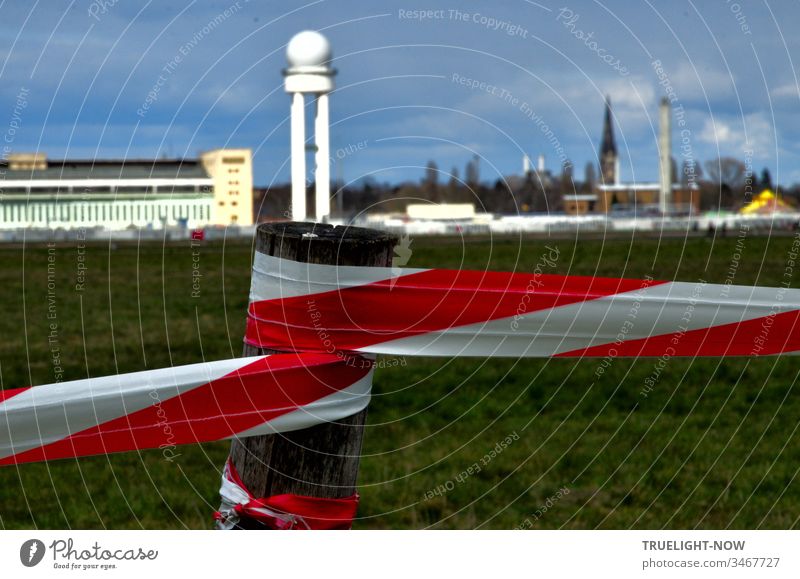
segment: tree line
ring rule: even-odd
[[[466,162],[463,172],[454,166],[448,171],[440,169],[434,160],[428,162],[419,181],[394,184],[382,183],[369,176],[349,184],[333,183],[331,207],[334,214],[349,218],[364,213],[404,213],[408,203],[474,203],[477,211],[501,214],[558,212],[563,210],[563,196],[568,195],[594,193],[601,181],[600,173],[595,164],[590,162],[585,165],[582,180],[575,179],[573,164],[568,160],[563,163],[558,173],[532,171],[525,175],[516,175],[488,180],[481,178],[480,157],[474,156]],[[776,187],[768,168],[755,173],[741,160],[730,157],[723,157],[703,163],[684,161],[679,170],[674,158],[672,162],[672,181],[685,189],[693,187],[699,190],[701,211],[736,210],[764,189],[776,191],[788,202],[796,205],[800,195],[800,186]],[[267,188],[255,188],[255,211],[260,220],[285,218],[291,195],[289,183]],[[306,194],[309,211],[313,211],[314,185],[310,183]]]

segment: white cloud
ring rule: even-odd
[[[797,84],[793,83],[789,83],[777,87],[773,89],[770,93],[772,97],[777,99],[788,98],[800,98],[800,90]]]
[[[698,62],[693,65],[687,62],[681,62],[673,72],[667,77],[671,83],[679,100],[706,100],[713,101],[719,99],[730,100],[736,85],[736,78],[725,69],[710,67]]]
[[[759,156],[764,156],[774,145],[774,128],[764,113],[752,113],[739,118],[727,118],[719,116],[705,119],[704,124],[698,135],[698,140],[717,146],[721,152],[741,152],[748,148],[757,151]]]

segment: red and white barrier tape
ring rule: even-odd
[[[245,342],[282,351],[350,352],[438,356],[584,357],[627,356],[748,356],[794,353],[800,350],[800,290],[691,283],[479,271],[335,266],[301,263],[256,253]]]
[[[245,486],[229,458],[223,470],[222,483],[220,490],[221,506],[214,516],[217,529],[226,530],[235,528],[245,519],[256,521],[266,528],[280,530],[345,530],[350,528],[356,513],[359,499],[358,494],[338,499],[330,499],[287,494],[278,495],[267,498],[255,498]]]
[[[176,445],[290,431],[350,416],[368,406],[374,354],[446,356],[571,356],[753,356],[800,352],[800,290],[640,280],[454,270],[344,267],[299,263],[256,253],[245,341],[252,345],[293,353],[229,360],[0,392],[0,465],[154,448],[169,449]],[[325,499],[288,495],[257,499],[246,489],[230,463],[223,472],[222,506],[216,517],[219,528],[232,528],[245,517],[271,528],[350,528],[359,497]]]
[[[358,357],[311,353],[261,356],[198,364],[12,390],[0,390],[0,466],[30,462],[154,448],[161,448],[167,458],[175,454],[170,450],[178,445],[296,430],[354,415],[368,405],[371,389],[373,361]]]

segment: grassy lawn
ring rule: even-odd
[[[800,396],[796,396],[797,357],[750,359],[670,360],[648,397],[641,396],[642,384],[653,372],[654,360],[615,360],[599,379],[595,378],[598,360],[406,359],[404,365],[378,369],[360,476],[362,501],[356,528],[631,528],[797,528],[800,496],[796,474],[800,464]],[[193,297],[192,252],[189,243],[93,245],[80,249],[77,241],[55,246],[0,247],[0,276],[3,310],[0,338],[0,377],[4,388],[55,381],[53,350],[57,346],[65,380],[239,356],[249,284],[250,243],[203,244],[199,257],[199,297]],[[228,443],[181,447],[177,461],[167,463],[158,450],[0,469],[0,528],[209,528]],[[732,231],[727,239],[618,239],[614,240],[414,239],[409,267],[457,267],[533,271],[553,246],[560,258],[542,272],[637,277],[723,283],[730,276],[736,284],[780,285],[793,238],[748,238],[739,242]],[[53,260],[52,302],[48,303],[48,258]],[[76,287],[80,262],[86,266],[84,287]],[[55,342],[47,341],[55,320]],[[800,287],[798,272],[791,286]]]

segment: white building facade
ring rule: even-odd
[[[0,229],[16,229],[25,228],[48,229],[100,228],[112,231],[139,228],[159,229],[179,227],[195,229],[211,226],[252,225],[252,165],[249,149],[211,151],[199,159],[117,160],[67,160],[49,161],[41,155],[9,155],[8,160],[0,162]],[[230,187],[231,177],[209,171],[207,158],[222,159],[236,164],[236,187]]]

